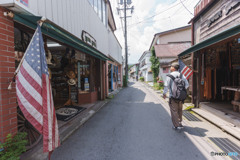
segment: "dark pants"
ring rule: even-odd
[[[174,127],[180,127],[179,122],[183,121],[182,120],[182,106],[183,106],[181,101],[178,101],[171,98],[170,100],[169,98],[169,104],[171,113],[171,117],[173,124]]]

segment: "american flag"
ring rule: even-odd
[[[46,61],[46,57],[44,47],[43,39],[40,26],[38,25],[34,35],[27,49],[25,57],[17,75],[16,80],[16,90],[18,103],[21,110],[26,118],[43,136],[43,152],[51,152],[60,145],[59,138],[58,126],[55,111],[52,94],[51,85],[49,77],[48,67]]]
[[[186,78],[188,80],[193,73],[193,71],[189,68],[179,59],[180,71]]]

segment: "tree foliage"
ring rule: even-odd
[[[156,77],[158,77],[159,71],[159,67],[160,63],[157,57],[156,56],[154,47],[153,46],[151,50],[152,56],[151,55],[150,60],[152,64],[151,69],[153,73],[153,80],[155,84],[157,82]]]

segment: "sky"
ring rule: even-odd
[[[193,16],[194,12],[194,8],[199,1],[200,0],[139,0],[132,0],[132,4],[128,7],[134,6],[134,11],[132,15],[129,10],[126,16],[132,16],[131,18],[127,18],[127,24],[128,28],[127,31],[129,52],[128,63],[133,64],[138,63],[138,61],[143,52],[149,50],[152,41],[155,34],[161,32],[184,26],[189,25],[188,23]],[[119,3],[118,5],[119,0],[110,0],[114,16],[117,29],[115,32],[115,34],[119,41],[122,47],[122,53],[125,58],[125,44],[123,32],[124,32],[124,19],[119,17],[125,16],[122,10],[119,16],[116,8],[124,8]]]

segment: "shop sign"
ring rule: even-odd
[[[240,6],[240,4],[239,0],[234,0],[232,1],[225,6],[225,14],[226,16],[234,9]],[[222,10],[218,12],[212,17],[208,20],[207,19],[207,24],[209,28],[215,21],[216,21],[222,17]]]
[[[20,0],[20,4],[21,3],[26,6],[28,7],[28,0]]]
[[[86,31],[82,31],[82,40],[86,43],[94,47],[95,48],[97,48],[97,43],[95,39],[88,33]]]
[[[210,18],[207,22],[209,28],[211,25],[212,24],[216,21],[222,17],[222,11],[217,12],[212,18]]]
[[[227,15],[234,9],[238,7],[239,5],[240,7],[240,2],[239,1],[235,1],[235,5],[234,3],[230,3],[225,6],[226,14]]]

